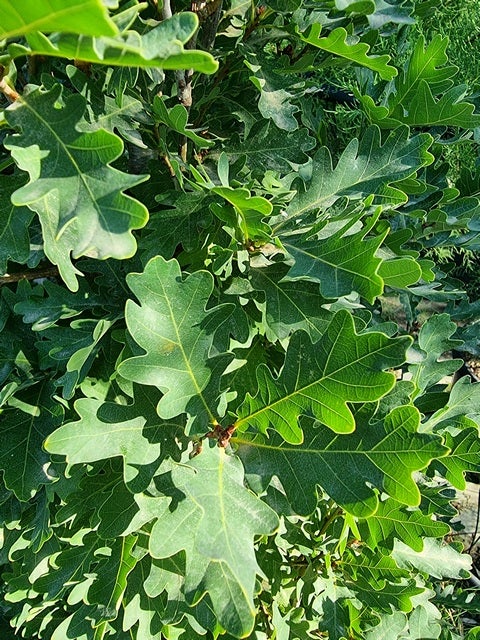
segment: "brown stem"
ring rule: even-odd
[[[37,269],[25,272],[21,272],[10,274],[5,274],[2,276],[0,276],[0,286],[7,284],[18,282],[22,280],[34,280],[40,278],[51,277],[55,277],[59,275],[58,267],[52,265],[47,267]]]
[[[20,98],[20,94],[14,89],[8,85],[4,78],[3,77],[0,81],[0,92],[1,92],[6,96],[9,101],[13,103],[14,102]]]

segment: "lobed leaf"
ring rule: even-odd
[[[355,422],[349,403],[373,402],[389,392],[394,384],[394,375],[383,370],[397,366],[404,360],[404,352],[409,341],[407,337],[392,339],[379,332],[356,334],[352,316],[346,311],[339,311],[330,322],[321,339],[313,345],[307,335],[302,330],[293,334],[287,352],[284,366],[278,378],[274,378],[266,366],[260,365],[257,370],[258,392],[253,398],[249,393],[238,409],[237,428],[244,430],[249,427],[264,433],[270,428],[274,429],[288,442],[297,444],[302,442],[302,432],[298,423],[300,415],[312,414],[321,422],[337,433],[351,433],[355,427]]]
[[[254,552],[254,536],[273,533],[278,525],[278,519],[274,511],[244,487],[243,468],[237,457],[227,455],[224,449],[216,446],[209,446],[185,465],[178,465],[172,470],[171,477],[175,488],[183,493],[184,498],[170,510],[169,517],[158,517],[152,529],[150,539],[150,552],[154,558],[167,558],[182,550],[186,551],[185,596],[190,604],[195,604],[208,592],[215,612],[222,626],[236,637],[244,637],[252,630],[255,614],[253,599],[255,576],[259,571]]]
[[[360,421],[352,434],[338,435],[311,420],[303,420],[305,435],[303,444],[290,444],[274,434],[267,440],[263,435],[235,434],[233,441],[238,448],[237,452],[244,464],[247,480],[253,488],[267,485],[275,475],[282,484],[288,499],[297,514],[307,515],[313,512],[317,501],[315,489],[318,485],[338,504],[347,511],[360,518],[367,518],[376,513],[379,505],[378,492],[385,492],[403,505],[418,506],[420,502],[420,493],[411,473],[424,469],[432,459],[445,456],[449,451],[438,436],[417,433],[421,414],[412,406],[401,406],[391,411],[383,421],[370,424],[366,421]]]
[[[121,140],[115,135],[102,130],[80,133],[76,128],[85,110],[85,99],[79,95],[66,96],[64,106],[59,108],[57,103],[62,94],[62,86],[57,84],[50,90],[34,89],[6,110],[5,115],[9,124],[22,132],[6,137],[5,145],[11,152],[19,167],[30,174],[30,182],[13,193],[12,201],[15,206],[27,206],[38,214],[42,227],[45,253],[51,262],[58,265],[62,277],[69,288],[75,292],[78,287],[76,275],[80,273],[73,264],[70,255],[74,258],[85,255],[102,259],[113,257],[120,259],[130,257],[137,247],[131,231],[146,224],[148,212],[144,205],[122,192],[144,180],[147,176],[131,176],[111,167],[110,163],[121,155],[123,148]]]
[[[351,61],[355,64],[364,66],[378,73],[383,80],[390,80],[396,76],[398,72],[396,68],[387,64],[390,60],[390,55],[377,56],[368,54],[370,47],[367,43],[358,41],[348,42],[348,35],[346,30],[342,27],[335,28],[325,37],[320,37],[321,29],[321,25],[317,23],[312,25],[306,33],[301,35],[301,39],[315,47]]]
[[[151,259],[142,274],[128,274],[127,284],[140,301],[140,305],[128,299],[126,306],[126,320],[129,331],[137,344],[145,350],[145,355],[134,356],[121,363],[118,370],[121,376],[137,383],[156,386],[164,393],[158,404],[158,413],[163,418],[173,418],[185,412],[189,401],[197,396],[202,406],[201,414],[204,418],[205,432],[209,430],[208,425],[215,423],[215,406],[209,406],[202,393],[210,379],[211,371],[207,364],[214,333],[208,333],[205,328],[205,322],[213,317],[204,309],[213,290],[213,277],[207,271],[197,271],[182,281],[180,267],[176,260],[167,261],[160,256]]]
[[[36,0],[22,0],[21,6],[14,0],[0,0],[0,12],[2,20],[0,24],[0,39],[14,38],[37,31],[49,32],[58,31],[94,36],[113,36],[117,34],[117,28],[115,24],[110,18],[105,5],[101,0],[51,0],[47,3],[43,3]]]
[[[87,35],[78,36],[68,33],[56,33],[49,37],[37,31],[26,35],[27,45],[11,44],[8,48],[9,55],[14,59],[26,55],[40,55],[80,60],[84,62],[115,66],[129,67],[175,69],[191,68],[202,73],[214,73],[219,66],[209,53],[193,49],[184,49],[184,45],[193,35],[198,27],[198,19],[195,13],[181,12],[159,23],[144,34],[134,30],[124,31],[116,37],[91,37]]]
[[[298,193],[286,209],[287,216],[273,230],[277,232],[292,220],[297,219],[313,210],[322,211],[331,206],[342,196],[357,200],[365,198],[365,194],[374,194],[376,202],[386,205],[397,205],[406,201],[406,195],[393,184],[413,175],[417,170],[433,161],[433,156],[427,151],[433,139],[427,134],[418,134],[410,139],[408,127],[399,128],[391,132],[385,142],[381,145],[380,130],[374,126],[367,129],[361,140],[353,139],[343,152],[335,168],[333,168],[331,155],[327,147],[322,147],[315,157],[311,183],[305,192]]]

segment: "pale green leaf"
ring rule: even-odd
[[[45,254],[57,267],[70,290],[78,289],[76,274],[80,273],[73,264],[70,256],[88,255],[103,259],[110,257],[123,258],[132,256],[137,246],[131,230],[140,228],[146,223],[148,212],[143,205],[122,192],[144,180],[146,176],[131,176],[111,167],[109,163],[115,160],[122,153],[123,145],[118,136],[101,130],[92,132],[78,133],[76,126],[85,111],[85,99],[79,95],[68,96],[62,109],[55,106],[62,93],[61,85],[55,85],[49,92],[35,89],[20,99],[5,112],[8,124],[21,129],[21,133],[8,136],[5,143],[19,166],[30,174],[30,182],[12,194],[12,202],[17,206],[27,206],[37,212],[42,225]]]
[[[379,332],[356,334],[352,316],[346,311],[339,311],[332,319],[321,339],[313,345],[307,335],[302,331],[294,333],[290,341],[283,369],[278,377],[274,377],[266,366],[260,365],[257,370],[258,390],[254,398],[248,393],[238,412],[237,427],[243,430],[249,427],[265,433],[270,428],[275,429],[287,442],[302,443],[302,432],[298,424],[299,415],[312,414],[336,433],[351,433],[355,427],[355,420],[348,404],[375,401],[390,391],[394,384],[394,374],[383,370],[397,366],[404,360],[404,353],[409,341],[407,337],[392,339]]]
[[[60,31],[91,36],[113,36],[117,34],[117,29],[113,21],[109,18],[107,10],[101,0],[50,0],[44,3],[37,0],[22,0],[21,4],[12,0],[0,0],[0,13],[2,17],[0,25],[0,39],[12,38],[31,33],[33,31],[41,31],[45,32]]]
[[[449,376],[462,366],[461,359],[440,359],[447,353],[461,345],[462,341],[455,339],[451,339],[457,328],[456,324],[450,320],[450,316],[444,313],[432,315],[422,326],[418,335],[418,345],[421,352],[415,355],[415,362],[408,367],[412,375],[412,380],[421,392],[438,382],[445,376]]]
[[[426,430],[436,429],[436,430],[448,427],[449,423],[453,421],[460,416],[466,416],[470,418],[480,425],[480,382],[475,383],[471,383],[469,376],[464,376],[455,383],[450,393],[449,399],[446,405],[440,409],[425,423],[424,428]]]
[[[124,474],[127,485],[132,484],[137,491],[145,489],[153,474],[142,473],[142,467],[147,467],[159,459],[161,453],[164,458],[175,446],[175,433],[182,426],[167,423],[159,418],[155,410],[160,397],[158,390],[135,386],[135,397],[133,402],[127,405],[87,398],[81,398],[75,402],[75,408],[81,420],[66,423],[48,436],[44,444],[45,449],[50,453],[65,456],[69,464],[89,463],[118,456],[124,459]],[[145,485],[139,489],[139,481]]]
[[[377,272],[383,281],[384,285],[397,289],[403,289],[418,282],[422,276],[422,270],[420,264],[412,257],[407,256],[389,259],[382,261]]]
[[[461,553],[452,546],[445,542],[430,538],[425,538],[422,551],[415,551],[400,541],[395,541],[394,549],[392,553],[393,557],[399,566],[409,569],[414,568],[428,575],[439,579],[448,578],[464,579],[469,576],[472,562],[471,556],[465,553]]]
[[[308,160],[307,152],[315,146],[315,139],[308,134],[308,130],[304,128],[290,132],[282,131],[268,121],[261,120],[253,126],[247,137],[238,141],[234,138],[226,142],[222,148],[232,161],[245,155],[247,164],[252,169],[260,170],[263,174],[266,170],[271,170],[286,173],[297,165],[305,164]]]
[[[154,558],[166,558],[182,550],[186,551],[185,593],[188,601],[193,605],[208,593],[219,621],[226,630],[237,637],[244,637],[253,629],[255,611],[253,600],[255,577],[259,570],[254,551],[254,536],[260,534],[272,534],[278,525],[278,518],[270,508],[245,488],[243,481],[243,468],[237,457],[227,455],[222,447],[208,446],[185,465],[173,467],[171,478],[176,489],[182,492],[185,498],[172,507],[168,517],[164,514],[160,514],[151,531],[150,552]]]

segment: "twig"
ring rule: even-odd
[[[7,284],[12,283],[18,282],[22,280],[34,280],[39,278],[52,277],[58,276],[59,272],[57,267],[52,265],[52,266],[42,268],[25,272],[21,272],[10,274],[5,274],[2,276],[0,276],[0,286]]]
[[[4,78],[3,77],[0,81],[0,92],[1,92],[6,96],[9,101],[13,103],[14,102],[20,98],[20,94],[14,89],[8,85]]]

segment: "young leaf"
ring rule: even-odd
[[[256,573],[260,572],[255,557],[253,542],[255,534],[272,534],[278,526],[278,519],[274,511],[244,487],[242,465],[236,457],[227,455],[224,449],[216,446],[209,446],[185,465],[173,467],[171,477],[174,485],[185,497],[169,512],[169,517],[159,517],[153,527],[150,540],[150,552],[154,558],[166,558],[185,549],[187,560],[185,579],[185,594],[190,604],[195,604],[208,592],[219,621],[227,631],[237,637],[244,637],[252,630],[255,614],[253,595]]]
[[[0,39],[14,38],[36,31],[50,32],[59,31],[94,36],[113,36],[117,34],[117,28],[108,15],[107,9],[101,0],[51,0],[47,3],[43,3],[36,0],[22,0],[21,9],[15,0],[0,0],[0,9],[2,20],[0,26]]]
[[[253,398],[249,393],[238,410],[237,427],[243,430],[249,427],[264,433],[270,428],[275,429],[288,443],[302,443],[302,432],[298,424],[299,415],[311,413],[321,422],[337,433],[351,433],[355,427],[355,420],[347,403],[373,402],[389,392],[394,384],[394,374],[383,371],[402,363],[409,341],[407,337],[392,339],[381,333],[371,332],[359,335],[355,331],[352,316],[346,311],[339,311],[333,318],[321,339],[313,345],[307,335],[302,331],[296,332],[291,338],[283,368],[278,378],[274,378],[267,367],[260,365],[257,370],[258,392]]]
[[[70,256],[88,255],[103,259],[110,257],[121,258],[131,257],[137,247],[131,231],[143,226],[147,222],[148,211],[144,206],[122,192],[144,180],[146,176],[130,176],[108,165],[122,153],[123,144],[116,135],[102,131],[79,133],[75,127],[85,111],[85,100],[79,95],[68,96],[62,109],[55,106],[62,93],[62,85],[56,84],[48,93],[36,88],[5,111],[8,124],[21,129],[21,133],[8,136],[5,143],[20,167],[30,174],[30,182],[12,194],[12,202],[17,206],[27,206],[38,213],[42,227],[46,254],[53,263],[58,265],[60,272],[68,287],[75,291],[78,287],[76,276],[79,272],[73,265]]]
[[[336,435],[322,425],[305,420],[305,438],[302,444],[289,444],[274,433],[267,441],[263,436],[235,435],[233,441],[238,447],[238,453],[244,464],[248,481],[254,488],[259,481],[264,488],[273,476],[278,477],[292,506],[298,514],[305,515],[312,513],[316,505],[315,486],[320,486],[336,502],[347,511],[358,517],[370,517],[378,508],[378,491],[387,493],[400,503],[416,507],[420,502],[420,493],[412,477],[414,471],[425,468],[432,459],[446,455],[448,450],[437,436],[417,433],[420,416],[419,411],[410,405],[395,408],[382,422],[371,423],[360,421],[352,434]]]

